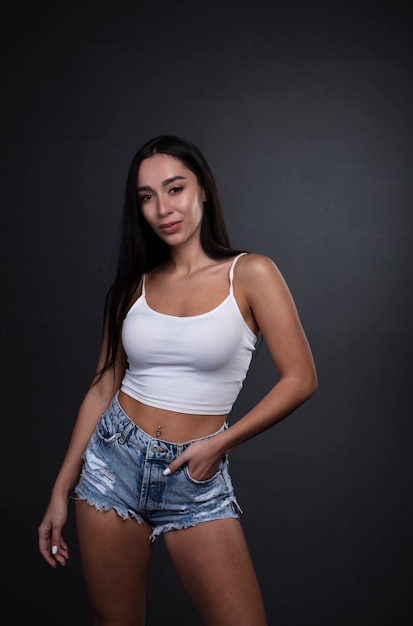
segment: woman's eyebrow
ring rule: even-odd
[[[165,187],[173,182],[177,180],[186,180],[186,177],[177,175],[169,178],[161,182],[162,187]],[[138,188],[137,186],[137,191],[150,191],[153,189],[149,186],[139,186]]]

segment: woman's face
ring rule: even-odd
[[[185,243],[192,239],[199,237],[203,213],[203,203],[205,199],[205,192],[200,186],[194,173],[190,170],[177,158],[164,154],[157,154],[143,160],[139,168],[137,182],[138,201],[144,217],[157,235],[169,245],[174,246]]]

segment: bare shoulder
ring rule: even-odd
[[[248,253],[239,258],[235,269],[236,297],[242,312],[247,322],[256,333],[257,328],[266,336],[274,337],[276,328],[286,328],[292,324],[298,327],[298,319],[297,312],[293,298],[288,286],[274,260],[265,255],[254,253]]]
[[[245,289],[249,291],[254,287],[258,288],[268,286],[269,283],[276,287],[278,283],[280,287],[285,287],[285,281],[276,263],[269,257],[265,255],[257,253],[249,253],[242,256],[237,263],[237,278]]]

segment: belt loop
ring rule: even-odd
[[[131,422],[127,424],[127,425],[120,434],[118,441],[121,444],[125,443],[126,440],[131,431],[134,427],[134,424]]]

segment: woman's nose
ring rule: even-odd
[[[160,197],[162,198],[158,198],[158,211],[159,215],[166,215],[170,212],[171,212],[170,206],[167,200],[167,199]]]

